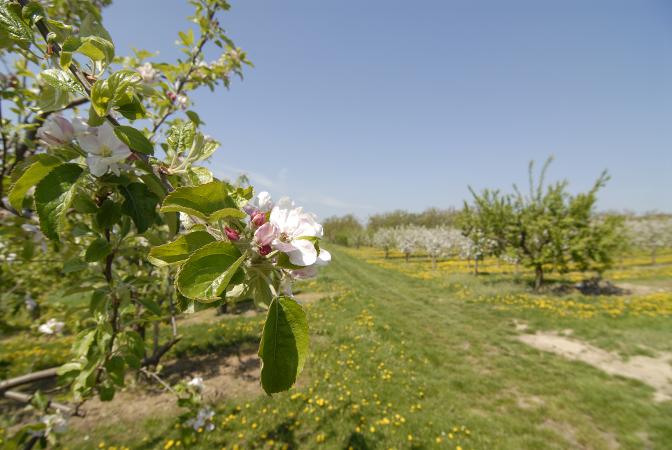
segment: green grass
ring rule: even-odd
[[[576,448],[607,449],[619,445],[622,449],[672,448],[672,402],[654,403],[651,388],[633,380],[610,376],[593,367],[529,348],[515,339],[514,319],[527,321],[533,329],[575,329],[575,334],[600,346],[630,354],[669,349],[672,330],[670,316],[644,317],[597,315],[588,319],[561,317],[543,310],[507,308],[477,299],[493,295],[520,294],[524,288],[511,282],[477,279],[464,275],[428,280],[414,278],[392,270],[375,266],[336,248],[333,262],[324,272],[316,288],[340,293],[308,306],[312,352],[298,386],[290,392],[270,397],[241,398],[236,396],[217,405],[216,430],[200,434],[195,448],[406,448],[523,449]],[[176,447],[179,434],[174,420],[135,421],[134,432],[120,432],[119,425],[92,429],[86,442],[72,435],[69,448],[92,448],[102,441],[106,447],[155,448]],[[190,337],[178,350],[191,354],[206,351],[222,351],[239,340],[226,335],[236,328],[244,340],[255,334],[259,318],[249,318],[221,329],[214,325],[188,327]]]

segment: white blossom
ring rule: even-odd
[[[328,264],[331,260],[331,254],[325,249],[321,248],[317,258],[317,261],[312,265],[299,269],[292,270],[290,273],[294,279],[308,279],[313,278],[317,275],[317,271],[318,267],[324,266]]]
[[[75,130],[72,123],[67,119],[58,114],[54,113],[49,116],[38,130],[36,136],[50,146],[56,146],[66,144],[72,141],[75,136]]]
[[[274,207],[271,195],[266,191],[262,191],[257,194],[253,199],[249,201],[243,209],[251,216],[258,212],[266,213],[270,211]]]
[[[130,149],[122,142],[117,138],[112,127],[109,123],[105,122],[102,126],[98,127],[95,134],[88,133],[78,138],[80,145],[89,155],[86,160],[92,174],[98,177],[102,176],[109,170],[117,174],[119,174],[121,164],[131,153]]]
[[[305,213],[301,207],[295,207],[293,202],[286,198],[281,200],[271,211],[269,222],[275,227],[276,236],[271,245],[275,249],[287,254],[291,263],[300,266],[310,266],[316,263],[318,258],[318,252],[311,238],[321,238],[323,234],[322,226],[318,224],[314,215],[309,213]]]
[[[156,81],[158,73],[156,69],[155,70],[150,62],[146,62],[141,66],[137,67],[136,69],[142,77],[144,83],[150,84]]]
[[[67,418],[63,416],[61,412],[58,411],[54,414],[46,415],[42,417],[41,422],[45,424],[45,434],[47,436],[53,432],[59,434],[66,432],[68,427]]]
[[[176,97],[175,101],[178,106],[183,110],[187,108],[189,101],[188,97],[184,94],[178,94]]]
[[[38,331],[42,333],[47,335],[51,335],[60,334],[64,327],[64,323],[52,318],[47,321],[46,323],[42,324],[38,327]]]
[[[202,392],[204,388],[204,385],[203,378],[199,376],[195,376],[186,384],[189,386],[195,388],[198,392]]]
[[[196,417],[189,420],[185,424],[192,426],[195,431],[197,431],[200,429],[204,429],[210,431],[214,430],[215,426],[213,421],[215,413],[212,409],[208,407],[204,407],[199,410]]]

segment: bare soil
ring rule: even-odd
[[[168,364],[164,376],[172,382],[195,376],[203,377],[205,386],[204,396],[207,401],[214,402],[224,399],[239,398],[248,398],[263,394],[260,385],[260,360],[253,349],[247,349],[241,353],[220,357],[208,355],[208,356],[180,360]],[[156,387],[148,390],[146,386],[135,386],[118,393],[111,402],[102,402],[97,399],[90,400],[81,408],[86,417],[71,421],[72,427],[83,431],[88,430],[102,423],[109,424],[120,424],[144,420],[149,417],[172,416],[179,412],[174,394]]]
[[[655,389],[654,400],[658,402],[672,400],[672,353],[660,353],[656,357],[642,356],[635,356],[623,361],[616,353],[609,352],[576,339],[567,337],[554,332],[538,332],[534,334],[524,334],[517,337],[524,343],[540,350],[557,354],[569,359],[584,362],[607,373],[637,380],[650,386]]]

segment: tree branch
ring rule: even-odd
[[[52,368],[43,370],[36,372],[31,373],[6,380],[0,382],[0,393],[9,389],[26,384],[34,382],[55,377],[57,376],[58,367]]]
[[[13,400],[23,403],[30,403],[33,396],[31,395],[15,391],[4,391],[4,397]],[[73,408],[67,405],[58,402],[54,402],[50,400],[47,404],[47,407],[60,411],[68,415],[70,415],[74,412]]]

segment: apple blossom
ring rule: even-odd
[[[56,146],[65,144],[71,142],[75,136],[75,130],[72,123],[67,119],[58,114],[51,114],[44,122],[37,132],[37,137],[50,146]]]
[[[48,335],[52,335],[59,334],[63,331],[64,323],[52,318],[47,321],[47,322],[43,324],[38,327],[38,331],[44,334]]]
[[[198,376],[194,376],[187,384],[189,386],[195,388],[198,392],[202,392],[204,388],[204,383],[202,377]]]
[[[318,267],[327,265],[331,260],[331,254],[326,250],[321,248],[316,262],[312,265],[300,269],[292,270],[290,273],[293,278],[298,279],[306,279],[313,278],[317,275],[317,271]]]
[[[321,238],[323,234],[322,226],[317,223],[313,214],[305,213],[301,207],[294,207],[294,203],[285,198],[281,200],[272,210],[270,216],[270,222],[275,228],[277,234],[272,243],[272,247],[288,255],[290,263],[301,266],[309,266],[317,262],[318,252],[311,238]]]
[[[47,436],[52,433],[61,434],[67,431],[68,426],[67,419],[59,410],[54,414],[46,415],[42,417],[41,421],[45,426],[45,435]]]
[[[89,134],[93,134],[93,135],[97,134],[97,129],[88,125],[87,121],[80,117],[75,117],[72,121],[72,125],[74,129],[74,134],[76,139],[78,139]]]
[[[195,431],[199,431],[200,429],[204,429],[208,431],[214,430],[215,426],[213,420],[215,414],[213,410],[208,407],[204,407],[199,410],[196,417],[186,422],[188,425],[192,426]]]
[[[257,212],[265,213],[269,212],[274,207],[271,195],[266,191],[262,191],[256,195],[253,199],[249,201],[245,207],[243,208],[250,216],[254,216]]]
[[[122,142],[116,136],[112,127],[109,123],[105,122],[102,126],[98,127],[95,134],[89,133],[79,137],[78,140],[81,146],[89,155],[86,159],[87,163],[92,174],[97,177],[104,175],[109,170],[118,175],[120,170],[120,164],[131,155],[130,149]]]
[[[137,67],[136,71],[137,70],[140,74],[143,80],[143,82],[149,84],[155,82],[157,79],[157,70],[153,68],[152,63],[146,62],[141,66]]]
[[[257,228],[254,234],[254,241],[257,246],[261,247],[269,245],[273,242],[277,235],[277,229],[272,223],[268,222]]]
[[[187,108],[189,101],[188,97],[186,95],[182,94],[178,94],[175,99],[175,101],[179,107],[183,110]]]

